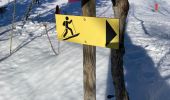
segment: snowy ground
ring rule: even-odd
[[[67,0],[44,0],[38,5],[34,5],[31,15],[26,23],[22,28],[23,23],[22,22],[23,16],[30,0],[17,0],[17,4],[16,29],[13,31],[10,30],[11,26],[12,2],[8,5],[7,12],[0,18],[0,100],[73,100],[83,100],[83,72],[82,45],[66,42],[59,42],[56,38],[54,14],[54,9],[57,3],[61,7],[62,13],[76,15],[81,15],[80,2],[69,4],[68,5]],[[170,100],[170,58],[170,29],[169,31],[170,23],[170,0],[157,0],[159,4],[160,8],[158,12],[154,12],[154,3],[156,0],[130,0],[130,8],[125,39],[126,52],[124,57],[125,77],[126,84],[128,91],[131,100]],[[107,95],[113,94],[113,88],[110,73],[109,49],[97,47],[97,96],[97,100],[107,100]],[[97,17],[113,17],[112,9],[110,0],[97,0]],[[48,31],[55,49],[59,53],[56,57],[52,51],[45,33],[44,23],[47,24]],[[12,31],[14,33],[13,44],[13,51],[11,56],[9,53],[10,35]],[[109,100],[115,100],[113,98]]]
[[[0,0],[0,7],[2,7],[6,5],[11,1],[7,0]]]

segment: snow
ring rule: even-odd
[[[0,0],[0,7],[4,7],[6,5],[11,1],[9,0]]]
[[[7,11],[0,20],[0,100],[74,100],[83,100],[83,56],[82,45],[63,41],[58,41],[56,37],[54,12],[57,3],[62,9],[62,13],[74,15],[81,15],[81,6],[80,2],[68,3],[68,0],[42,0],[39,5],[34,5],[28,21],[24,25],[22,20],[30,0],[18,0],[17,2],[16,23],[15,21],[16,29],[12,31],[11,28],[12,3],[8,4]],[[131,100],[170,100],[169,92],[170,90],[170,32],[169,28],[170,26],[170,0],[129,0],[130,4],[130,9],[127,21],[127,25],[125,37],[125,42],[126,52],[124,57],[125,79],[127,89]],[[107,95],[113,95],[114,93],[110,69],[110,50],[107,48],[103,48],[97,47],[96,73],[97,85],[96,94],[97,100],[114,100],[114,98],[110,99],[107,99]],[[112,4],[110,0],[97,0],[96,5],[96,11],[97,17],[106,17],[113,18]],[[51,48],[45,33],[45,28],[43,24],[47,24],[48,32],[53,45],[58,55],[54,54]],[[13,38],[12,55],[9,54],[10,35],[13,31]],[[154,12],[154,3],[159,2],[159,8],[158,12]]]
[[[170,39],[169,34],[169,30],[168,28],[170,24],[169,14],[166,10],[162,9],[162,6],[168,10],[168,6],[164,6],[165,2],[166,1],[160,1],[160,6],[161,6],[158,12],[153,12],[153,10],[149,9],[148,5],[142,5],[140,6],[133,3],[131,3],[131,7],[128,19],[127,32],[128,36],[126,36],[126,54],[124,59],[125,63],[125,67],[126,73],[125,75],[127,83],[127,87],[129,92],[129,94],[132,100],[169,100],[170,98],[169,93],[170,89],[170,85],[169,83],[170,79],[167,77],[170,75],[169,70],[170,65],[169,61]],[[151,1],[147,3],[150,4]]]

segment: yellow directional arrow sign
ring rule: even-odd
[[[59,40],[63,40],[78,43],[83,44],[96,46],[113,48],[118,49],[119,47],[118,43],[119,41],[119,19],[103,18],[90,17],[80,16],[76,16],[64,15],[56,14],[56,26],[58,38]]]

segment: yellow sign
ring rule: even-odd
[[[103,18],[90,17],[80,16],[76,16],[64,15],[56,14],[56,26],[58,38],[59,40],[63,40],[67,41],[72,42],[83,44],[96,46],[113,48],[118,49],[119,47],[118,43],[119,41],[119,19]]]

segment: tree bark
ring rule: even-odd
[[[129,5],[128,0],[112,0],[113,5],[114,15],[115,18],[119,18],[120,20],[120,31],[119,44],[119,48],[118,50],[112,49],[111,50],[111,67],[113,82],[115,89],[115,94],[116,100],[129,100],[129,97],[127,91],[125,87],[124,77],[123,64],[123,56],[125,52],[124,43],[124,35],[126,24],[126,20],[129,9]]]
[[[83,72],[84,76],[83,74],[84,82],[84,100],[96,100],[96,47],[87,45],[83,45]],[[95,0],[82,0],[82,10],[83,16],[91,16],[95,17],[96,15],[96,13]]]

